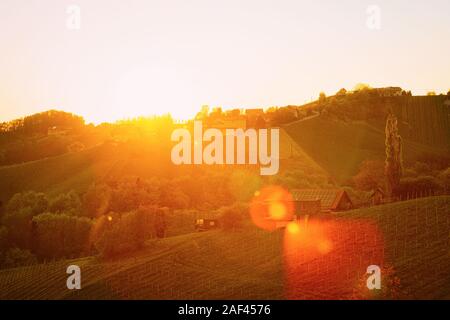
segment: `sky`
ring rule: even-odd
[[[195,115],[202,105],[217,106],[224,108],[251,108],[302,104],[318,97],[321,90],[330,96],[343,87],[351,89],[358,83],[369,83],[372,87],[399,86],[416,94],[425,94],[429,91],[446,92],[450,89],[450,0],[273,0],[127,0],[0,0],[0,122],[51,109],[63,110],[81,115],[89,122],[97,123],[142,115],[171,113],[176,119],[186,119]],[[70,8],[74,5],[81,10],[79,17]]]

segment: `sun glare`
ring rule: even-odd
[[[252,200],[250,204],[250,215],[254,224],[260,228],[271,231],[276,229],[277,225],[277,222],[288,221],[292,220],[294,212],[294,208],[291,194],[286,190],[279,186],[269,186],[255,192]]]
[[[297,222],[291,222],[287,225],[286,229],[288,233],[295,235],[299,233],[300,231],[300,227]]]
[[[166,65],[148,65],[140,66],[127,71],[116,81],[115,90],[111,97],[111,108],[109,116],[115,119],[129,118],[141,116],[160,115],[169,113],[176,120],[185,120],[193,118],[200,109],[203,101],[196,96],[196,91],[189,79],[184,79],[175,68]]]

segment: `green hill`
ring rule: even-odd
[[[353,176],[357,173],[359,166],[364,160],[373,159],[379,159],[383,160],[385,156],[385,132],[381,129],[370,125],[362,121],[356,121],[346,122],[324,117],[317,117],[305,121],[292,123],[285,126],[285,130],[300,147],[316,162],[336,179],[341,182]],[[405,139],[403,141],[403,154],[405,162],[412,161],[417,157],[424,153],[438,153],[439,149]]]
[[[429,96],[395,97],[392,102],[393,110],[399,120],[399,127],[400,133],[404,138],[442,149],[446,151],[450,151],[450,97],[441,95],[439,96]]]
[[[191,166],[174,166],[170,161],[170,149],[156,150],[147,144],[115,143],[107,142],[82,151],[8,166],[0,166],[0,201],[6,202],[14,193],[30,190],[48,193],[52,195],[73,190],[83,193],[92,182],[132,175],[148,178],[157,175],[167,178],[190,173],[195,168]],[[308,173],[327,177],[328,173],[324,170],[282,129],[280,129],[280,171],[293,168],[303,170]],[[215,170],[227,170],[231,172],[236,168],[229,166],[225,167],[214,167]]]
[[[95,179],[100,179],[112,169],[122,158],[116,153],[118,159],[114,159],[110,156],[113,152],[112,146],[102,145],[75,153],[67,153],[63,155],[15,165],[0,167],[0,200],[6,201],[15,193],[28,190],[32,190],[41,192],[54,193],[65,192],[72,189],[77,190],[83,190],[89,186]]]
[[[0,299],[113,299],[117,298],[176,299],[281,299],[286,297],[285,287],[286,275],[283,266],[283,231],[268,233],[248,225],[242,230],[235,232],[214,231],[187,234],[156,241],[149,241],[144,249],[136,254],[113,261],[103,262],[94,257],[56,262],[0,271]],[[450,229],[448,217],[450,196],[426,198],[340,213],[332,222],[343,225],[348,222],[371,221],[381,230],[384,246],[385,262],[394,267],[396,276],[400,279],[400,289],[411,298],[426,298],[441,299],[450,297],[450,260],[448,254],[448,237]],[[314,283],[314,290],[300,290],[304,299],[327,298],[330,282],[325,278],[330,269],[311,260],[304,263],[316,266],[299,275]],[[344,256],[349,249],[355,247],[369,254],[371,249],[364,234],[357,229],[347,233],[353,241],[337,242],[329,255]],[[82,272],[82,290],[70,291],[65,287],[67,276],[65,270],[69,264],[80,265]],[[333,265],[333,261],[324,255],[322,261]],[[359,275],[349,274],[350,278],[359,279]],[[355,252],[354,259],[359,257]]]

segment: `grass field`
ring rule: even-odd
[[[94,179],[101,179],[113,167],[117,160],[113,160],[109,155],[111,151],[109,146],[98,146],[81,152],[71,153],[21,164],[0,167],[0,200],[7,201],[14,193],[31,190],[53,194],[69,191],[70,189],[79,190],[87,188]]]
[[[316,162],[336,179],[341,182],[353,176],[357,173],[359,166],[364,160],[373,159],[378,159],[383,160],[385,156],[385,132],[363,122],[346,122],[318,117],[307,121],[295,123],[285,126],[285,130],[302,149]],[[438,150],[419,143],[403,140],[403,152],[404,160],[407,162],[414,159],[423,152],[435,152]]]
[[[302,271],[293,278],[286,266],[285,244],[286,238],[283,230],[269,233],[249,225],[240,231],[228,232],[220,230],[186,234],[148,242],[144,249],[135,254],[112,261],[102,261],[95,257],[55,262],[0,271],[1,299],[157,299],[269,299],[300,298],[304,299],[335,298],[337,292],[345,294],[349,289],[336,291],[333,285],[339,285],[331,277],[341,276],[336,270],[345,274],[346,284],[356,284],[361,276],[352,265],[366,261],[362,257],[372,257],[371,253],[379,249],[371,246],[376,243],[383,243],[384,262],[394,268],[395,274],[400,280],[401,297],[442,299],[450,297],[450,256],[449,247],[450,225],[450,196],[425,198],[341,213],[328,221],[342,227],[340,233],[332,240],[334,244],[330,252],[319,257],[311,256],[294,267]],[[66,266],[73,264],[81,266],[82,290],[71,291],[66,288]],[[347,228],[356,224],[363,224],[369,220],[380,230],[381,240],[368,239],[364,228]],[[349,261],[344,261],[338,257],[350,257]],[[292,289],[292,278],[297,286]]]

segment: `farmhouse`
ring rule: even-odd
[[[204,231],[214,229],[218,227],[219,227],[219,223],[218,219],[206,219],[202,218],[200,219],[196,219],[195,227],[196,231]]]
[[[332,212],[349,210],[353,208],[353,204],[347,193],[341,189],[296,189],[291,191],[297,214],[307,214],[307,215],[326,212]]]

